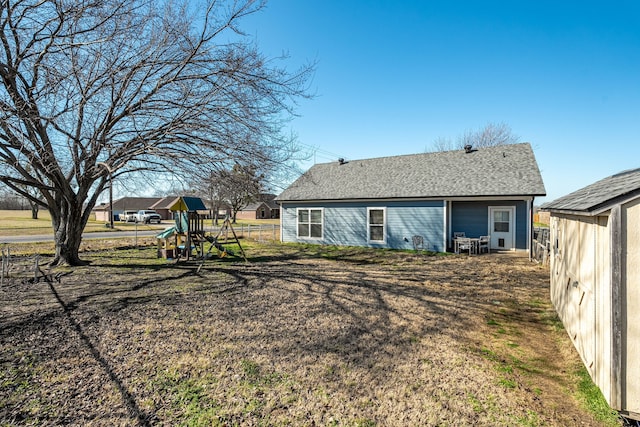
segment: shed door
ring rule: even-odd
[[[499,207],[489,207],[489,225],[491,245],[491,249],[502,250],[510,250],[515,248],[515,206],[501,206]]]

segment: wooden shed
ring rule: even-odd
[[[640,312],[637,308],[640,304],[640,168],[609,177],[542,206],[550,212],[551,257],[550,262],[550,293],[553,304],[595,384],[599,387],[610,406],[628,418],[640,420]]]

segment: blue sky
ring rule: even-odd
[[[549,195],[535,203],[549,201],[615,173],[640,166],[640,1],[589,2],[585,1],[401,1],[271,0],[264,11],[245,19],[240,26],[256,39],[261,51],[270,58],[288,52],[290,67],[317,60],[317,70],[310,87],[317,97],[300,103],[297,117],[289,124],[304,149],[315,151],[315,162],[328,162],[338,158],[357,159],[425,152],[437,138],[455,138],[466,131],[478,129],[489,123],[506,123],[521,140],[532,144]],[[313,160],[304,164],[303,169],[311,166]]]

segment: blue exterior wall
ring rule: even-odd
[[[281,234],[283,242],[301,242],[350,246],[360,246],[379,247],[397,249],[413,249],[412,236],[417,235],[423,236],[426,250],[444,251],[445,222],[443,201],[415,201],[413,202],[376,202],[360,203],[352,202],[295,204],[283,203],[281,207]],[[323,239],[298,239],[296,230],[297,224],[296,211],[297,207],[310,208],[324,208],[324,216]],[[386,243],[367,242],[367,211],[369,207],[384,207],[386,211]]]
[[[444,201],[407,202],[333,203],[329,202],[321,203],[299,204],[283,203],[281,207],[281,234],[283,242],[299,242],[353,246],[379,247],[397,249],[413,249],[412,235],[424,236],[426,249],[438,251],[446,251],[444,239],[446,234]],[[451,232],[463,230],[468,237],[476,237],[489,234],[489,206],[516,206],[515,238],[516,242],[516,249],[527,249],[528,223],[527,202],[522,200],[513,201],[457,201],[451,203]],[[297,207],[310,208],[324,208],[323,239],[297,239],[297,222],[296,211]],[[367,242],[367,207],[386,207],[386,244]],[[447,236],[449,242],[453,236]]]
[[[463,231],[469,237],[478,237],[482,235],[489,235],[489,206],[516,206],[516,222],[515,226],[516,238],[516,249],[527,249],[527,233],[529,225],[527,219],[528,214],[526,201],[518,200],[520,201],[493,201],[471,202],[452,202],[451,213],[451,232]]]

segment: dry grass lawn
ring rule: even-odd
[[[0,210],[0,236],[22,236],[49,235],[53,236],[53,228],[51,224],[51,216],[48,211],[41,209],[38,213],[38,219],[31,219],[31,211],[5,210]],[[107,225],[105,221],[96,221],[95,215],[92,215],[84,229],[85,232],[92,232],[97,233],[105,231],[113,231],[105,226]],[[116,230],[132,230],[136,227],[136,223],[128,222],[115,221],[113,225]],[[153,229],[162,228],[167,225],[147,224],[137,224],[138,229]]]
[[[0,236],[39,235],[53,235],[50,213],[45,210],[40,210],[36,220],[31,219],[31,210],[0,210]],[[167,220],[160,224],[147,224],[128,222],[115,221],[114,226],[115,230],[128,231],[132,231],[137,228],[140,229],[162,229],[172,225],[172,220]],[[83,232],[104,232],[113,230],[106,227],[106,221],[95,221],[95,215],[92,215]],[[279,220],[266,219],[264,220],[238,220],[238,224],[233,226],[240,230],[243,225],[250,224],[255,225],[259,224],[264,226],[269,225],[279,225]],[[217,230],[218,227],[211,225],[211,221],[207,220],[204,224],[208,227],[210,226]]]
[[[83,253],[92,265],[71,270],[60,269],[60,283],[28,283],[17,270],[0,288],[0,425],[189,426],[414,426],[546,426],[601,425],[574,398],[575,371],[580,362],[548,301],[548,269],[507,253],[478,256],[433,256],[406,252],[274,244],[247,247],[250,263],[228,259],[207,261],[198,272],[198,264],[172,264],[156,259],[154,249],[121,249]]]

